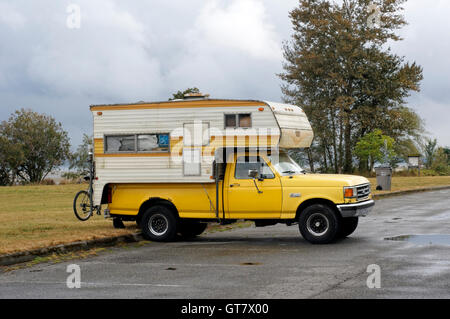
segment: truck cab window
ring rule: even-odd
[[[249,176],[249,170],[258,170],[258,177],[266,179],[272,179],[276,177],[270,168],[265,162],[262,158],[254,156],[242,156],[237,158],[236,166],[235,171],[235,179],[251,179]]]
[[[278,172],[279,174],[283,176],[303,174],[305,172],[304,171],[295,161],[291,159],[287,152],[281,151],[281,152],[277,154],[277,156],[271,155],[270,160],[273,166]]]

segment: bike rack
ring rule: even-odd
[[[94,209],[93,206],[93,184],[94,172],[93,157],[93,153],[92,149],[90,149],[88,154],[89,168],[89,190],[90,210],[90,214],[92,217]]]

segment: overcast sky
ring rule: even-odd
[[[22,107],[53,115],[69,132],[73,145],[79,144],[83,133],[92,133],[92,118],[88,106],[93,104],[167,100],[176,90],[196,86],[214,98],[250,98],[281,101],[280,81],[275,74],[282,72],[282,42],[293,34],[287,13],[297,5],[297,0],[272,1],[268,0],[157,0],[138,1],[98,0],[92,1],[16,0],[12,1],[0,0],[0,120],[6,120],[14,110]],[[395,52],[423,66],[425,79],[422,83],[422,91],[410,97],[410,104],[425,120],[427,130],[432,137],[437,137],[440,145],[450,145],[450,87],[448,79],[450,72],[450,0],[408,0],[404,12],[409,25],[401,31],[404,41],[392,47]],[[70,15],[67,11],[70,4],[77,4],[81,10],[81,28],[68,28],[67,20]]]

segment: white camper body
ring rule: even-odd
[[[231,100],[197,99],[163,102],[91,106],[94,122],[94,158],[95,162],[94,205],[100,205],[104,186],[111,183],[215,183],[211,177],[216,151],[228,147],[285,148],[296,148],[309,147],[313,138],[312,128],[303,110],[297,106],[279,103],[250,100]]]

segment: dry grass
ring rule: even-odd
[[[450,176],[426,176],[422,177],[393,177],[392,179],[391,190],[394,191],[417,189],[428,187],[439,186],[450,186]],[[375,191],[376,185],[376,178],[369,178],[370,181],[375,194],[389,193],[385,191]]]
[[[69,184],[67,185],[49,185],[0,187],[0,254],[9,253],[82,240],[86,240],[136,232],[138,230],[134,222],[126,222],[126,229],[114,229],[110,220],[106,220],[101,216],[95,215],[85,222],[78,221],[72,212],[72,202],[75,194],[81,189],[85,189],[87,185]],[[442,177],[394,177],[392,181],[392,191],[414,189],[432,186],[450,185],[450,176]],[[207,232],[220,231],[235,227],[231,225],[223,226],[211,226]],[[374,190],[376,186],[376,178],[370,178]],[[247,223],[239,223],[236,227],[248,227]]]
[[[39,186],[24,186],[0,187],[0,254],[3,254],[82,240],[86,240],[135,232],[137,229],[135,223],[126,223],[127,229],[114,229],[110,220],[106,220],[101,216],[94,215],[88,221],[82,222],[75,218],[72,208],[73,198],[78,191],[86,188],[86,185],[41,185]]]

